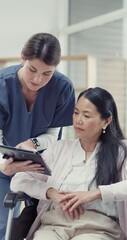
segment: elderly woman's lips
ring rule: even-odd
[[[74,129],[81,131],[85,130],[77,127]]]

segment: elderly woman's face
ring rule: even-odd
[[[102,120],[100,114],[97,110],[95,105],[92,103],[86,98],[85,99],[83,95],[78,101],[75,107],[74,113],[73,116],[73,123],[76,135],[78,138],[87,140],[92,141],[98,141],[99,138],[102,132],[102,128],[105,126],[106,120]]]

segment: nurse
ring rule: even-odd
[[[5,68],[0,71],[0,144],[22,147],[29,149],[38,148],[38,150],[48,148],[52,143],[58,139],[60,127],[72,125],[72,116],[75,103],[74,89],[72,83],[67,77],[56,70],[56,68],[60,61],[61,53],[60,45],[58,39],[54,36],[48,33],[37,33],[28,40],[23,48],[21,55],[21,64]],[[40,165],[34,164],[30,161],[15,163],[11,159],[0,164],[0,240],[4,240],[5,238],[6,225],[8,213],[7,209],[3,208],[3,200],[7,192],[10,192],[10,181],[13,174],[20,171],[35,171],[39,172],[42,170]]]

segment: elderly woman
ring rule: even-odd
[[[60,239],[65,240],[103,240],[112,240],[110,239],[120,240],[127,239],[127,209],[126,205],[127,197],[127,169],[126,142],[122,133],[119,123],[116,105],[114,100],[111,94],[102,88],[97,87],[95,88],[90,88],[82,92],[79,96],[74,110],[73,119],[73,123],[77,139],[73,140],[61,140],[57,142],[49,149],[42,154],[43,158],[50,167],[52,171],[52,176],[47,176],[42,174],[29,172],[21,173],[17,173],[12,180],[10,188],[14,191],[22,191],[40,200],[38,207],[38,215],[28,235],[27,239],[42,240],[42,239],[51,240],[56,240]]]

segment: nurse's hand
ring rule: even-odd
[[[32,139],[29,139],[20,143],[15,146],[17,148],[26,150],[35,151],[35,148],[36,150],[34,143],[30,140]]]
[[[35,172],[42,173],[44,172],[44,168],[39,164],[33,164],[31,160],[17,162],[13,160],[14,159],[10,157],[9,159],[5,160],[5,162],[1,164],[0,165],[0,171],[6,175],[8,175],[9,176],[14,174],[18,172],[32,171]]]

